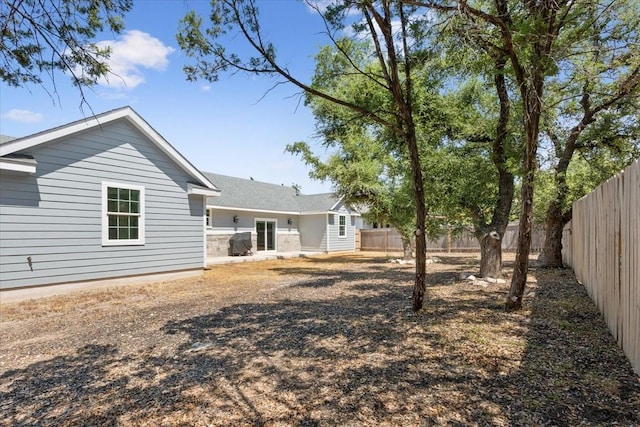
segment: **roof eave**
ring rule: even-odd
[[[339,197],[335,204],[330,208],[330,211],[336,210],[335,209],[342,201],[343,200],[343,196],[342,196],[340,197]]]
[[[216,189],[212,189],[205,187],[199,186],[188,182],[188,187],[187,194],[192,195],[199,195],[209,197],[218,197],[221,195],[221,191]]]
[[[32,174],[36,172],[37,163],[35,159],[16,159],[12,158],[0,157],[0,170]]]
[[[246,208],[240,207],[224,206],[220,206],[211,204],[207,204],[207,208],[223,210],[238,211],[249,212],[266,213],[282,215],[302,215],[302,213],[298,211],[284,211],[264,209]]]
[[[149,139],[179,166],[193,178],[200,182],[205,187],[215,191],[219,191],[212,182],[197,169],[139,115],[130,107],[124,107],[81,120],[30,136],[13,140],[0,145],[0,157],[20,151],[27,150],[36,146],[83,131],[89,130],[119,119],[126,119]]]

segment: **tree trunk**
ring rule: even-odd
[[[492,160],[498,172],[498,195],[493,210],[491,224],[485,225],[482,218],[478,218],[478,222],[482,223],[481,227],[476,229],[476,235],[479,239],[481,250],[480,277],[500,277],[502,268],[502,240],[507,227],[514,194],[514,177],[507,165],[508,159],[505,148],[509,134],[508,125],[510,113],[510,102],[504,72],[507,57],[504,53],[497,57],[495,63],[496,69],[494,80],[496,90],[500,103],[500,114],[496,129],[496,136],[493,142],[492,151]]]
[[[415,239],[416,261],[416,275],[412,299],[412,307],[414,311],[418,311],[422,309],[424,304],[424,298],[426,287],[426,220],[427,212],[425,204],[424,189],[424,185],[418,150],[417,142],[414,128],[414,131],[409,133],[407,140],[412,167],[412,171],[414,183],[414,192],[416,207],[416,222]]]
[[[542,107],[541,102],[544,75],[540,72],[534,79],[533,87],[522,91],[525,110],[524,126],[526,131],[525,148],[523,163],[523,177],[521,193],[522,202],[519,223],[519,232],[514,269],[509,292],[505,306],[508,311],[518,310],[522,308],[522,300],[526,284],[532,235],[533,209],[534,182],[536,167],[536,160],[541,112]]]
[[[543,250],[539,258],[542,266],[549,268],[564,268],[562,256],[562,236],[564,227],[571,218],[571,211],[563,214],[559,205],[555,200],[549,206],[547,213],[545,224],[545,238]]]
[[[569,192],[566,174],[576,147],[576,142],[578,137],[585,127],[593,121],[593,115],[587,111],[580,123],[573,128],[568,138],[564,149],[554,170],[555,192],[555,196],[552,200],[546,212],[545,226],[546,226],[544,247],[539,259],[544,267],[555,268],[563,268],[562,253],[562,233],[564,226],[571,218],[571,208],[566,212],[562,213],[562,208],[566,203]],[[553,141],[556,146],[556,151],[560,153],[560,141]],[[583,99],[582,106],[587,106],[587,100]]]
[[[484,234],[479,240],[481,252],[480,277],[486,278],[487,277],[497,278],[501,277],[502,263],[502,253],[501,246],[502,238],[496,231]]]
[[[411,165],[413,181],[416,212],[416,227],[415,234],[416,274],[412,298],[412,307],[414,311],[418,311],[422,309],[424,305],[424,299],[426,288],[426,223],[427,211],[425,203],[424,188],[424,184],[415,128],[411,114],[410,109],[408,109],[404,118],[404,124],[407,130],[405,138]]]
[[[413,257],[413,253],[412,249],[411,238],[410,237],[406,237],[402,234],[401,238],[403,246],[403,258],[406,259],[412,259]]]
[[[533,178],[525,178],[522,188],[522,204],[521,211],[515,264],[510,287],[510,291],[506,303],[506,309],[510,311],[522,309],[522,300],[526,284],[529,262],[529,257],[532,231],[533,203]],[[529,174],[533,177],[533,173]]]

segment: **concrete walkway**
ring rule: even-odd
[[[310,256],[324,254],[324,252],[254,252],[253,255],[239,256],[210,257],[206,260],[209,267],[214,265],[229,264],[233,263],[250,262],[279,259],[285,259]]]

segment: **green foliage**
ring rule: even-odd
[[[194,81],[200,78],[213,82],[217,81],[221,73],[243,71],[255,74],[277,74],[279,70],[276,61],[276,53],[274,45],[263,40],[260,33],[259,10],[254,1],[240,1],[212,0],[208,26],[203,25],[203,19],[193,11],[186,14],[179,22],[177,42],[187,57],[194,59],[196,63],[183,66],[188,81]],[[242,58],[236,53],[227,49],[226,37],[239,31],[244,35],[255,50],[258,55]]]
[[[611,177],[619,173],[636,159],[640,157],[640,143],[637,139],[634,144],[629,147],[631,151],[621,152],[603,149],[599,149],[589,153],[576,152],[573,157],[565,174],[567,183],[567,195],[561,202],[562,212],[566,212],[570,209],[573,202],[588,194],[601,184]],[[547,209],[549,205],[557,196],[557,190],[554,171],[547,169],[539,172],[536,177],[536,182],[534,202],[534,220],[541,224],[547,220]]]
[[[548,149],[542,160],[543,166],[550,168],[539,181],[540,188],[536,193],[536,219],[542,222],[545,211],[549,205],[558,206],[563,213],[569,212],[572,203],[595,188],[599,184],[618,172],[640,155],[640,34],[640,15],[629,10],[638,10],[640,3],[636,0],[627,0],[606,4],[597,1],[587,3],[576,16],[577,22],[564,33],[562,41],[568,46],[557,59],[561,72],[549,78],[545,100],[546,107],[542,123]],[[558,216],[557,211],[549,210],[548,215]]]
[[[434,237],[446,226],[460,227],[485,221],[491,217],[497,194],[497,172],[491,158],[491,144],[494,138],[497,113],[496,100],[487,84],[476,78],[471,78],[452,88],[444,84],[451,76],[443,71],[445,67],[452,67],[440,57],[428,54],[422,55],[423,67],[413,69],[413,87],[414,113],[424,180],[425,203],[432,214],[427,223],[429,236]],[[320,160],[304,142],[288,146],[288,151],[301,156],[304,162],[312,167],[311,177],[331,181],[337,191],[351,202],[367,206],[371,217],[377,222],[389,223],[409,237],[415,228],[415,202],[412,196],[412,179],[404,147],[385,129],[367,121],[366,117],[316,97],[307,97],[307,105],[313,109],[317,128],[326,146],[334,150],[325,162]],[[393,114],[393,103],[374,77],[380,73],[373,64],[367,63],[369,44],[346,39],[339,41],[339,48],[327,46],[322,48],[316,58],[317,66],[313,82],[316,87],[377,109],[378,114]],[[517,170],[517,146],[515,138],[507,140],[509,167]],[[345,61],[338,49],[348,52],[352,61]],[[354,73],[354,67],[366,73]]]
[[[294,154],[301,155],[304,161],[312,167],[311,177],[333,182],[336,191],[352,203],[367,206],[368,216],[378,222],[393,225],[408,241],[415,229],[415,200],[413,196],[413,179],[407,156],[406,146],[388,129],[371,122],[368,117],[317,97],[308,96],[305,103],[313,109],[317,129],[326,146],[335,151],[322,163],[303,142],[290,145],[287,149]],[[317,67],[313,79],[314,88],[328,92],[333,96],[348,99],[389,120],[393,120],[395,105],[380,79],[381,69],[370,61],[371,44],[364,42],[357,42],[350,39],[339,39],[336,46],[328,46],[321,48],[316,58]],[[429,196],[435,187],[429,187],[432,172],[424,161],[428,146],[437,146],[451,127],[449,113],[439,92],[440,84],[436,66],[430,63],[415,70],[412,76],[414,90],[412,94],[417,135],[423,161],[423,175],[425,179],[425,193],[430,201],[425,204],[431,208],[431,202],[438,199],[437,195]],[[428,221],[427,233],[432,236],[439,231],[438,221]],[[426,61],[424,54],[421,60]]]
[[[411,13],[418,9],[397,1],[361,1],[345,0],[333,2],[325,13],[320,13],[327,29],[326,34],[339,55],[345,56],[344,60],[333,60],[331,67],[321,68],[311,84],[304,83],[276,61],[274,48],[262,34],[255,0],[213,0],[212,5],[211,26],[203,31],[201,21],[192,13],[182,20],[178,40],[183,51],[196,63],[185,67],[188,79],[203,78],[214,82],[222,71],[261,73],[282,78],[305,92],[308,102],[319,104],[314,109],[327,111],[328,118],[321,127],[330,141],[339,141],[349,121],[360,123],[365,131],[360,134],[377,138],[386,134],[388,143],[397,147],[398,152],[406,150],[412,177],[416,227],[416,278],[413,297],[413,310],[422,309],[425,294],[426,260],[425,222],[426,216],[417,137],[413,111],[412,89],[413,47],[410,39],[414,27]],[[355,33],[365,36],[371,44],[371,61],[374,66],[360,67],[360,57],[351,57],[350,52],[356,44],[346,40],[338,41],[337,31],[347,30],[347,19],[354,23],[351,27]],[[240,58],[234,52],[229,53],[221,41],[230,30],[239,32],[257,56]],[[350,89],[363,84],[377,85],[381,89],[380,104],[371,101],[374,92],[355,92]],[[343,83],[341,70],[348,70],[350,75],[359,75],[354,85]],[[326,86],[327,81],[335,81],[337,86]],[[357,12],[358,17],[351,17],[351,10]],[[332,55],[332,51],[325,51],[324,55]],[[309,7],[314,7],[314,2],[308,2]],[[394,23],[399,23],[399,31],[395,27]],[[351,95],[346,97],[341,90]]]
[[[98,32],[107,29],[115,33],[121,32],[125,26],[121,16],[132,8],[132,0],[9,0],[0,4],[0,79],[9,85],[18,87],[29,83],[44,84],[42,75],[47,73],[54,82],[53,73],[58,70],[70,75],[74,84],[80,87],[94,85],[100,77],[107,75],[109,71],[106,61],[110,54],[110,49],[98,47],[93,40]]]

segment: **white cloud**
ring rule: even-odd
[[[42,121],[42,114],[33,112],[28,110],[12,109],[2,115],[2,118],[13,121],[27,123],[36,123]]]
[[[211,86],[209,85],[203,85],[200,87],[201,91],[205,92],[209,92],[211,90]]]
[[[314,13],[318,12],[318,11],[322,13],[326,12],[328,6],[329,6],[336,1],[333,0],[307,0],[305,1],[308,11]]]
[[[118,40],[109,40],[96,43],[101,47],[111,46],[112,51],[108,62],[111,73],[107,79],[101,79],[100,84],[113,88],[130,90],[145,82],[143,71],[149,69],[163,71],[169,63],[168,56],[176,50],[172,47],[164,45],[161,41],[147,33],[136,30],[129,30]]]
[[[314,13],[320,12],[321,13],[325,13],[329,6],[341,4],[343,2],[336,0],[305,0],[306,5],[309,12]],[[360,12],[357,7],[353,6],[347,9],[347,16],[351,16],[359,14]]]

